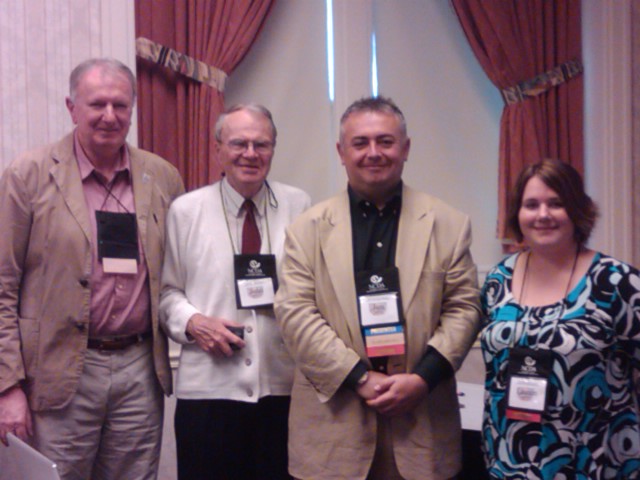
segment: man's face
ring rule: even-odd
[[[110,71],[97,66],[89,70],[81,77],[76,89],[75,99],[67,98],[66,104],[75,125],[80,144],[91,161],[111,159],[124,144],[131,122],[133,103],[133,91],[128,79],[123,73]]]
[[[228,181],[233,188],[247,199],[259,191],[269,172],[274,151],[273,132],[269,120],[261,114],[246,110],[240,110],[226,115],[221,132],[221,141],[217,143],[218,159]]]
[[[404,164],[408,157],[410,146],[410,140],[402,130],[400,120],[393,114],[381,112],[364,111],[351,114],[342,125],[341,138],[337,146],[342,163],[345,167],[349,182],[354,191],[365,198],[372,200],[385,196],[400,183]]]

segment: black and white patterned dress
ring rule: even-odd
[[[519,305],[512,294],[512,274],[518,254],[508,257],[489,273],[482,290],[482,302],[485,315],[481,341],[486,368],[486,392],[482,434],[487,465],[491,478],[522,479],[640,479],[640,415],[635,380],[640,372],[640,271],[608,256],[597,253],[585,275],[565,299],[553,305],[532,307]],[[506,419],[507,362],[510,350],[514,345],[553,351],[553,369],[549,382],[547,407],[540,424]]]

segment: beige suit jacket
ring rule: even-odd
[[[0,223],[4,226],[0,238],[0,392],[20,382],[27,393],[31,409],[38,411],[63,408],[74,395],[81,372],[87,347],[90,303],[91,227],[76,159],[73,150],[73,133],[59,142],[22,155],[5,170],[0,181]],[[176,168],[156,155],[128,146],[130,154],[136,216],[147,263],[151,298],[150,302],[153,330],[154,364],[158,379],[167,394],[171,392],[171,373],[168,361],[166,337],[158,327],[158,306],[161,263],[164,255],[164,220],[171,201],[185,189]]]
[[[287,232],[282,280],[276,298],[276,315],[297,368],[292,395],[289,448],[291,474],[300,479],[365,479],[374,455],[376,439],[376,413],[366,405],[354,391],[340,386],[359,359],[368,362],[358,320],[353,264],[351,226],[348,196],[345,192],[311,208],[291,225]],[[430,345],[446,358],[455,370],[459,367],[477,335],[480,311],[476,269],[469,251],[471,236],[469,218],[435,198],[404,186],[396,255],[406,324],[407,354],[406,371],[410,373]],[[394,452],[399,471],[407,479],[445,479],[457,474],[461,467],[461,430],[455,379],[440,383],[412,413],[392,418]]]

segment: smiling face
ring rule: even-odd
[[[90,160],[96,165],[106,162],[110,162],[119,157],[119,150],[123,146],[130,127],[134,100],[132,87],[127,76],[122,73],[104,68],[100,66],[95,66],[85,72],[79,80],[73,98],[66,98],[66,104],[76,128],[76,132],[80,144]]]
[[[345,167],[350,186],[356,193],[364,198],[374,202],[381,207],[401,180],[404,164],[407,160],[410,147],[410,140],[401,127],[400,119],[395,114],[376,111],[357,111],[348,116],[344,121],[341,127],[341,137],[337,147],[342,163]]]
[[[533,176],[528,181],[524,189],[520,208],[518,214],[519,226],[526,244],[533,249],[540,248],[550,248],[555,249],[568,248],[575,249],[574,225],[569,216],[558,193],[549,187],[537,176]]]
[[[230,185],[245,198],[251,198],[259,191],[269,172],[274,151],[274,136],[269,120],[259,113],[247,110],[240,110],[228,114],[225,119],[221,130],[220,139],[217,143],[218,160]]]

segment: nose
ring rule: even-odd
[[[541,218],[548,218],[549,216],[549,210],[546,204],[542,203],[543,204],[540,204],[538,211],[538,216]]]
[[[244,152],[244,156],[247,157],[251,158],[256,156],[257,154],[255,150],[253,141],[249,141]]]
[[[110,121],[114,121],[116,117],[114,108],[112,104],[108,104],[104,107],[103,116],[103,120],[108,122]]]
[[[378,157],[379,155],[378,146],[375,140],[371,140],[369,143],[367,151],[367,155],[370,157]]]

